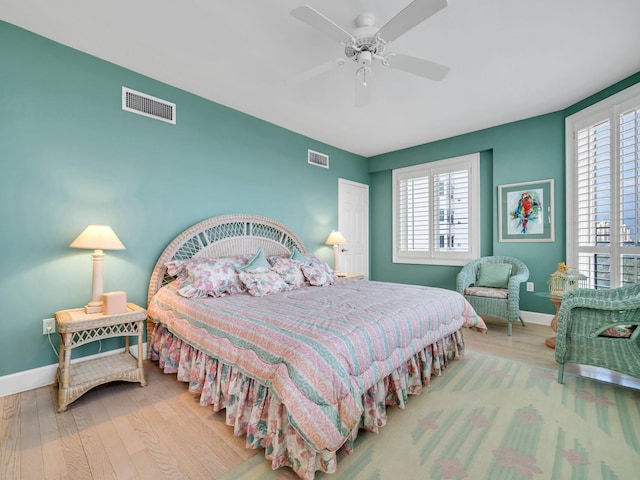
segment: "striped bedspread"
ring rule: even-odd
[[[292,425],[308,443],[318,450],[336,451],[361,418],[363,408],[361,398],[364,391],[399,367],[418,351],[465,326],[483,330],[485,325],[464,298],[456,292],[442,289],[408,285],[344,279],[331,287],[307,287],[261,297],[242,294],[217,298],[187,299],[179,295],[173,284],[163,287],[152,300],[147,310],[153,321],[164,323],[171,332],[199,349],[266,385],[287,407]]]

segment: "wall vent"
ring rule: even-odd
[[[176,105],[172,103],[131,89],[123,86],[122,89],[122,109],[134,113],[153,118],[170,123],[176,124]]]
[[[308,150],[308,163],[314,165],[318,166],[329,169],[329,156],[312,150]]]

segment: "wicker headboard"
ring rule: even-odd
[[[269,218],[248,214],[235,214],[213,217],[196,224],[181,233],[165,248],[154,267],[151,277],[148,290],[148,305],[157,291],[163,286],[171,282],[174,278],[168,274],[165,264],[173,260],[182,260],[192,258],[213,258],[225,256],[245,254],[255,254],[258,248],[262,247],[266,255],[288,254],[294,246],[302,253],[307,253],[304,245],[294,232],[282,224]],[[147,338],[150,347],[154,325],[152,321],[147,320]]]
[[[258,248],[262,247],[266,255],[288,254],[294,246],[302,253],[306,252],[305,246],[295,233],[282,224],[269,218],[248,214],[235,214],[213,217],[198,223],[181,233],[165,248],[154,267],[151,277],[148,290],[148,305],[155,293],[162,287],[174,279],[167,274],[165,264],[173,260],[182,260],[192,258],[211,258],[243,254],[255,254]]]

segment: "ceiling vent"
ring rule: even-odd
[[[122,89],[122,109],[130,112],[135,113],[170,123],[176,124],[176,104],[136,91],[123,86]]]
[[[312,150],[308,150],[308,163],[314,165],[318,166],[329,169],[329,156]]]

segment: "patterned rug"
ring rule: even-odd
[[[388,424],[376,435],[361,431],[353,455],[340,455],[337,472],[331,475],[316,473],[316,479],[400,480],[405,479],[484,479],[488,480],[553,479],[625,479],[640,478],[640,391],[620,387],[566,374],[564,386],[557,383],[556,372],[489,355],[469,352],[440,376],[434,379],[423,396],[411,396],[406,409],[390,408]],[[273,470],[261,452],[224,476],[220,480],[265,480],[298,478],[290,469]]]

